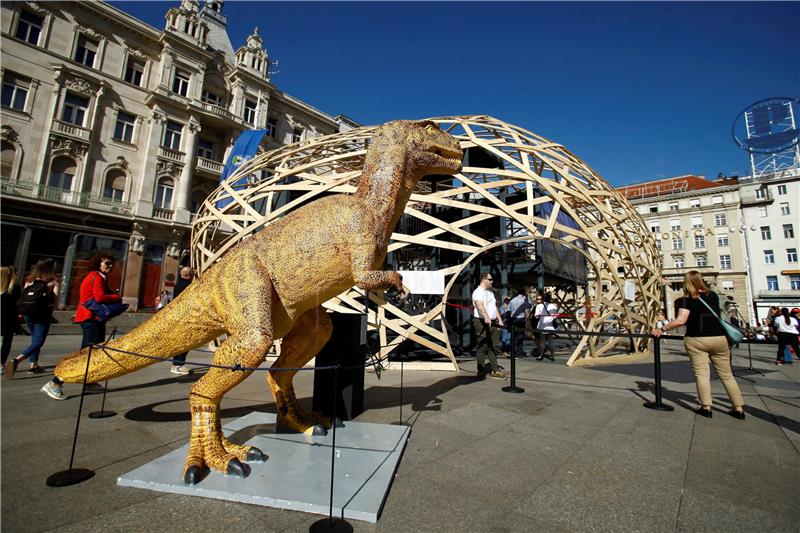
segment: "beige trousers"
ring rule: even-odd
[[[700,403],[704,406],[711,406],[712,402],[710,383],[710,376],[709,359],[713,366],[719,379],[725,388],[733,407],[742,407],[744,403],[740,390],[733,375],[730,362],[730,351],[726,336],[716,336],[714,337],[685,337],[684,344],[690,359],[696,380],[696,387]]]

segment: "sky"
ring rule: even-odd
[[[734,144],[731,133],[734,120],[751,103],[774,96],[800,97],[800,2],[723,3],[483,2],[265,2],[228,0],[224,6],[231,42],[236,50],[257,25],[270,59],[279,61],[271,80],[279,89],[329,114],[344,114],[365,125],[395,120],[455,115],[487,114],[526,129],[568,148],[614,186],[684,175],[749,175],[748,155]],[[157,28],[164,28],[166,11],[180,1],[112,2],[115,6]]]

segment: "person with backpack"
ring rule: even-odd
[[[24,316],[31,335],[31,341],[28,347],[20,354],[16,358],[8,360],[5,367],[5,379],[12,379],[20,363],[26,359],[30,361],[29,374],[38,374],[45,371],[38,363],[39,356],[48,334],[52,320],[52,314],[59,291],[60,285],[55,270],[55,264],[53,259],[44,259],[36,263],[26,280],[18,304],[19,311]]]
[[[5,366],[9,356],[12,345],[13,337],[16,332],[18,325],[18,303],[21,293],[21,288],[17,280],[17,269],[13,266],[9,265],[0,267],[0,294],[1,310],[0,319],[2,323],[2,368],[4,374]]]

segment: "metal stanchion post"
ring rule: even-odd
[[[512,393],[521,393],[525,392],[523,388],[517,387],[515,381],[516,377],[515,366],[517,347],[517,338],[518,328],[511,322],[511,367],[510,372],[511,374],[509,386],[502,387],[501,391]]]
[[[660,346],[660,337],[654,337],[654,343],[653,347],[654,355],[654,369],[655,391],[655,402],[646,402],[643,404],[646,408],[664,411],[674,411],[673,407],[662,403],[661,380],[661,369]]]
[[[53,487],[61,487],[76,484],[84,481],[94,476],[95,472],[91,470],[81,468],[73,469],[73,465],[82,408],[90,363],[92,352],[92,346],[90,346],[88,354],[82,389],[73,441],[69,466],[68,470],[55,473],[49,476],[46,480],[46,485]]]
[[[104,408],[108,387],[108,381],[106,380],[104,385],[103,396],[102,395],[101,409],[98,411],[90,412],[88,415],[89,418],[97,419],[98,418],[105,418],[115,416],[117,413],[114,411],[108,410],[107,412]]]

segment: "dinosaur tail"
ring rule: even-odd
[[[88,366],[87,383],[93,383],[118,377],[190,350],[219,336],[221,332],[216,328],[209,328],[208,324],[198,323],[192,317],[201,317],[204,310],[193,308],[194,299],[189,297],[194,287],[190,286],[175,300],[148,320],[120,338],[115,339],[102,346],[96,346],[91,349],[85,348],[67,355],[57,364],[54,374],[62,381],[72,383],[82,382]]]

